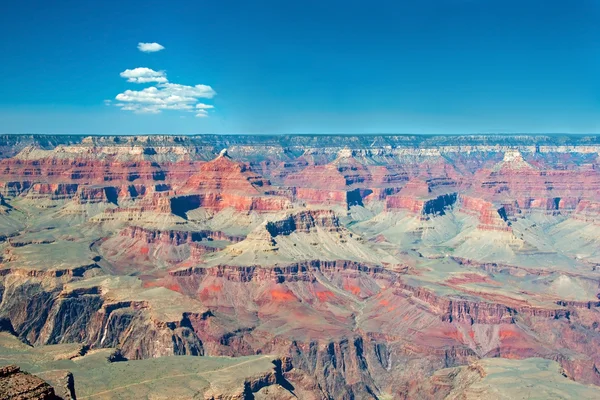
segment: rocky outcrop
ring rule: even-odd
[[[250,194],[259,194],[258,188],[271,184],[266,180],[259,175],[253,172],[247,164],[234,161],[228,156],[225,151],[212,161],[200,165],[198,173],[189,178],[182,190],[186,192],[223,192],[235,191]]]
[[[585,222],[592,223],[596,225],[600,225],[600,202],[589,200],[584,200],[579,202],[574,213],[571,216],[573,219]]]
[[[248,211],[269,212],[285,210],[290,207],[290,201],[284,197],[276,196],[267,196],[249,195],[241,193],[228,193],[215,192],[211,193],[192,194],[170,198],[170,210],[173,214],[184,217],[186,212],[199,208],[205,208],[218,211],[230,207],[240,211]]]
[[[477,217],[479,221],[478,229],[484,230],[512,231],[511,230],[506,209],[502,206],[498,207],[493,205],[492,203],[482,199],[464,195],[459,195],[460,210],[463,212]]]
[[[21,179],[33,182],[43,180],[65,180],[91,184],[100,184],[104,182],[132,182],[138,180],[147,182],[164,180],[167,173],[156,163],[146,161],[136,162],[118,161],[106,161],[98,160],[61,158],[65,153],[42,152],[39,159],[33,159],[13,158],[0,161],[0,169],[5,177],[9,177],[15,180]],[[166,164],[167,168],[190,170],[185,164],[177,165]],[[77,156],[76,149],[69,148],[73,155]],[[192,175],[187,172],[187,176]]]
[[[161,243],[170,244],[176,246],[181,245],[185,243],[200,242],[204,240],[209,241],[219,240],[234,243],[242,241],[245,237],[241,236],[229,235],[223,232],[206,230],[196,231],[159,230],[145,228],[137,226],[130,226],[121,231],[119,235],[142,240],[145,244]]]
[[[43,380],[20,370],[20,368],[14,365],[11,365],[0,368],[0,398],[8,400],[58,400],[53,388]]]
[[[297,187],[295,190],[295,198],[300,201],[303,201],[312,204],[331,204],[348,205],[348,190],[341,190],[325,189],[315,188]]]
[[[189,179],[180,191],[186,195],[173,197],[171,201],[171,210],[175,215],[184,216],[186,212],[200,207],[218,211],[229,207],[242,211],[251,211],[266,212],[283,210],[291,206],[290,199],[279,195],[275,195],[268,180],[253,172],[249,165],[233,161],[224,151],[218,158],[199,166],[200,171]]]
[[[118,197],[119,193],[116,187],[97,187],[85,186],[81,187],[76,196],[76,201],[80,204],[107,203],[118,204]]]
[[[4,196],[10,197],[14,197],[19,195],[27,191],[31,186],[31,182],[26,180],[24,181],[16,181],[8,180],[6,181],[0,181],[0,193]]]
[[[201,319],[206,318],[211,314],[203,313],[191,313],[180,315],[179,319],[165,320],[153,316],[152,307],[147,301],[114,301],[104,298],[99,287],[92,287],[85,290],[64,291],[56,290],[45,290],[41,284],[33,281],[14,284],[3,287],[3,300],[0,310],[0,314],[9,321],[15,333],[21,338],[29,343],[39,345],[67,343],[84,343],[92,348],[103,347],[119,347],[124,356],[131,359],[138,359],[177,354],[203,355],[203,350],[201,341],[191,328],[189,318]]]
[[[342,260],[334,261],[314,260],[310,261],[280,266],[234,266],[222,265],[211,267],[195,267],[172,271],[169,274],[174,277],[209,276],[224,278],[231,281],[242,282],[262,282],[269,281],[277,283],[302,281],[313,282],[317,280],[314,275],[314,271],[321,272],[334,273],[347,270],[361,272],[377,276],[390,278],[393,274],[382,267],[365,263]]]
[[[549,168],[547,164],[543,164],[530,156],[529,161],[517,150],[505,151],[504,160],[497,164],[490,170],[480,170],[475,175],[471,189],[471,194],[495,203],[500,203],[510,200],[519,211],[526,212],[533,210],[555,213],[568,214],[574,211],[581,199],[593,199],[597,195],[600,184],[600,176],[595,169],[587,167],[581,167],[574,169]]]
[[[439,314],[442,321],[453,322],[461,322],[471,324],[511,324],[515,323],[515,319],[518,315],[522,315],[532,317],[541,317],[550,319],[569,318],[573,311],[563,307],[549,308],[534,307],[527,305],[522,305],[508,306],[504,304],[487,302],[480,299],[454,298],[437,295],[432,291],[422,287],[413,287],[399,282],[397,286],[403,290],[395,293],[400,296],[410,295],[430,305],[435,312]],[[567,305],[562,303],[557,306]]]
[[[50,184],[34,183],[29,190],[28,197],[33,199],[38,198],[48,198],[52,200],[58,200],[69,199],[73,197],[77,192],[78,188],[78,184]]]
[[[280,389],[276,391],[277,395],[273,397],[267,395],[263,397],[268,399],[285,398],[290,400],[297,397],[287,390],[294,387],[288,382],[283,374],[291,369],[291,364],[287,358],[277,359],[273,361],[274,369],[245,379],[241,387],[230,387],[225,389],[221,388],[211,388],[204,393],[204,400],[242,400],[255,398],[255,393],[263,391],[263,389],[277,386]],[[267,390],[263,392],[269,393]]]
[[[422,199],[407,195],[403,195],[404,189],[400,194],[389,196],[386,200],[386,210],[393,210],[397,209],[402,210],[406,210],[412,213],[419,215],[427,216],[444,215],[449,207],[452,207],[456,201],[457,197],[456,193],[443,194],[432,198]]]
[[[266,223],[266,229],[271,236],[275,237],[279,235],[288,235],[294,232],[305,233],[309,232],[317,227],[323,228],[333,232],[340,230],[340,226],[339,221],[334,212],[329,210],[325,211],[305,211],[288,215],[285,219],[274,221],[270,221]]]
[[[346,399],[358,398],[369,399],[376,399],[377,388],[373,378],[370,374],[365,352],[365,345],[361,336],[350,337],[337,341],[333,341],[321,343],[312,341],[307,343],[292,342],[289,351],[292,364],[298,369],[316,377],[314,385],[325,394],[335,394],[335,398]]]

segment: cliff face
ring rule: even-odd
[[[397,209],[406,210],[412,213],[426,216],[429,215],[445,215],[446,211],[449,207],[453,206],[457,198],[457,193],[450,193],[427,199],[421,199],[400,194],[389,196],[386,202],[386,210],[392,210]]]
[[[522,368],[531,356],[556,361],[570,378],[585,384],[600,384],[600,320],[599,161],[600,141],[597,137],[495,136],[422,137],[414,136],[206,136],[72,137],[0,137],[0,237],[0,353],[7,333],[16,337],[35,354],[77,346],[71,366],[86,365],[110,353],[111,369],[129,363],[150,372],[188,363],[228,355],[236,364],[179,372],[174,393],[211,398],[387,398],[440,398],[473,390],[456,376],[474,379],[487,358],[516,359]],[[81,375],[84,397],[107,389],[124,396],[121,386],[93,391],[95,383]],[[223,381],[219,375],[238,376],[234,371],[257,366],[236,382]],[[46,396],[46,386],[34,384],[32,390]],[[271,354],[276,364],[263,365]]]
[[[476,216],[479,222],[479,228],[485,230],[489,230],[510,231],[510,226],[508,222],[508,214],[505,206],[496,206],[492,203],[479,198],[468,196],[460,196],[460,203],[461,211],[471,215]]]
[[[572,218],[578,220],[586,222],[591,222],[596,225],[600,224],[600,203],[592,200],[583,200],[579,202],[573,215],[572,214]]]
[[[211,310],[202,312],[182,311],[167,318],[153,298],[133,294],[130,289],[127,295],[138,300],[117,300],[122,296],[102,285],[72,290],[53,278],[41,276],[16,283],[13,275],[7,273],[5,283],[0,311],[14,332],[31,344],[84,343],[91,348],[118,347],[125,358],[134,359],[171,355],[222,355],[237,356],[261,353],[275,353],[288,356],[293,369],[285,377],[304,390],[354,397],[372,397],[376,388],[410,393],[419,386],[405,387],[408,377],[394,376],[392,366],[403,362],[414,363],[420,360],[429,360],[417,369],[426,375],[436,368],[450,367],[468,362],[479,354],[513,357],[541,356],[554,357],[545,347],[551,342],[536,343],[548,328],[570,330],[567,325],[576,324],[584,329],[576,305],[563,304],[546,309],[527,306],[506,305],[483,300],[450,298],[427,289],[402,283],[407,271],[394,272],[382,266],[344,261],[326,262],[317,260],[293,265],[268,267],[240,267],[226,266],[190,268],[171,272],[159,285],[178,290],[186,296],[199,299]],[[557,359],[571,375],[586,382],[596,382],[593,372],[593,363],[586,366],[567,358]],[[576,350],[580,337],[563,335],[563,345]],[[424,323],[418,334],[406,336],[405,330],[416,329]],[[523,324],[536,331],[535,336],[522,329]],[[379,318],[386,318],[386,323],[378,325]],[[234,323],[233,314],[243,318]],[[144,289],[149,297],[154,289]],[[281,327],[276,331],[271,329],[272,324]]]
[[[4,297],[2,313],[19,337],[29,343],[36,345],[44,345],[66,343],[84,343],[92,347],[111,347],[118,346],[125,357],[135,359],[174,354],[186,354],[199,355],[203,354],[202,343],[186,326],[186,320],[182,314],[180,320],[165,321],[153,317],[146,311],[149,307],[148,301],[112,301],[103,297],[100,288],[96,287],[68,292],[55,290],[51,291],[45,290],[42,285],[42,281],[32,281],[3,287]],[[26,293],[28,297],[23,297],[22,293]]]
[[[335,214],[331,211],[325,212],[313,212],[307,211],[305,212],[291,214],[285,219],[277,221],[271,221],[266,224],[266,229],[271,236],[275,237],[279,235],[288,235],[293,232],[302,232],[306,233],[318,226],[333,231],[338,231],[340,227],[339,221]]]
[[[185,196],[173,197],[171,201],[171,209],[173,213],[183,216],[186,212],[200,207],[218,211],[229,207],[242,211],[255,211],[264,212],[284,210],[290,206],[290,200],[286,197],[272,194],[270,181],[253,172],[249,165],[233,161],[224,150],[217,158],[200,165],[199,172],[190,177],[178,192],[187,194]]]

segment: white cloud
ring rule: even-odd
[[[124,110],[139,113],[159,113],[163,110],[176,110],[190,112],[196,112],[198,116],[208,116],[207,110],[214,107],[197,101],[201,98],[212,98],[217,94],[210,86],[204,85],[187,86],[179,84],[167,83],[161,83],[161,84],[139,90],[127,90],[119,94],[114,98],[120,103],[114,104]]]
[[[214,97],[216,93],[210,86],[201,84],[193,86],[188,86],[179,84],[171,83],[166,83],[159,86],[162,87],[171,94],[174,94],[187,97],[206,98],[210,99]]]
[[[154,42],[152,43],[145,43],[141,42],[139,43],[138,44],[138,49],[143,52],[149,53],[153,52],[157,52],[163,50],[165,47],[159,44]]]
[[[201,118],[209,117],[208,116],[208,112],[206,110],[202,109],[200,110],[198,110],[195,116]]]
[[[105,101],[104,99],[104,104],[108,106],[111,105],[112,101],[108,99],[106,99]]]
[[[148,83],[152,82],[161,83],[167,83],[166,73],[163,71],[156,71],[152,69],[144,67],[140,67],[132,69],[127,69],[119,74],[120,76],[127,79],[128,82],[137,83]]]

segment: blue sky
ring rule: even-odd
[[[119,1],[63,0],[59,2],[22,0],[6,2],[0,14],[0,133],[88,133],[92,134],[181,133],[348,133],[600,132],[600,2],[596,0],[558,1],[525,0],[315,1],[254,0],[250,1]],[[138,51],[139,43],[158,43],[165,48],[155,52]],[[143,83],[129,82],[141,76],[156,81]],[[148,75],[135,68],[148,68],[156,73]],[[155,94],[142,90],[155,86]]]

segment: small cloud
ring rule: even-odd
[[[143,67],[139,67],[132,69],[127,69],[120,73],[120,76],[127,79],[128,82],[137,83],[148,83],[150,82],[165,83],[168,81],[166,77],[166,73],[163,71],[155,71],[149,68]]]
[[[206,110],[199,110],[196,114],[195,116],[199,118],[203,118],[208,117],[208,114]]]
[[[104,99],[104,104],[107,106],[111,105],[112,101],[108,99],[106,99],[105,101]]]
[[[138,49],[142,52],[148,53],[157,52],[163,50],[165,47],[155,42],[149,43],[145,43],[141,42],[139,43],[138,44]]]
[[[212,105],[208,105],[203,103],[200,103],[196,104],[196,109],[203,110],[209,109],[213,109],[215,107]]]

